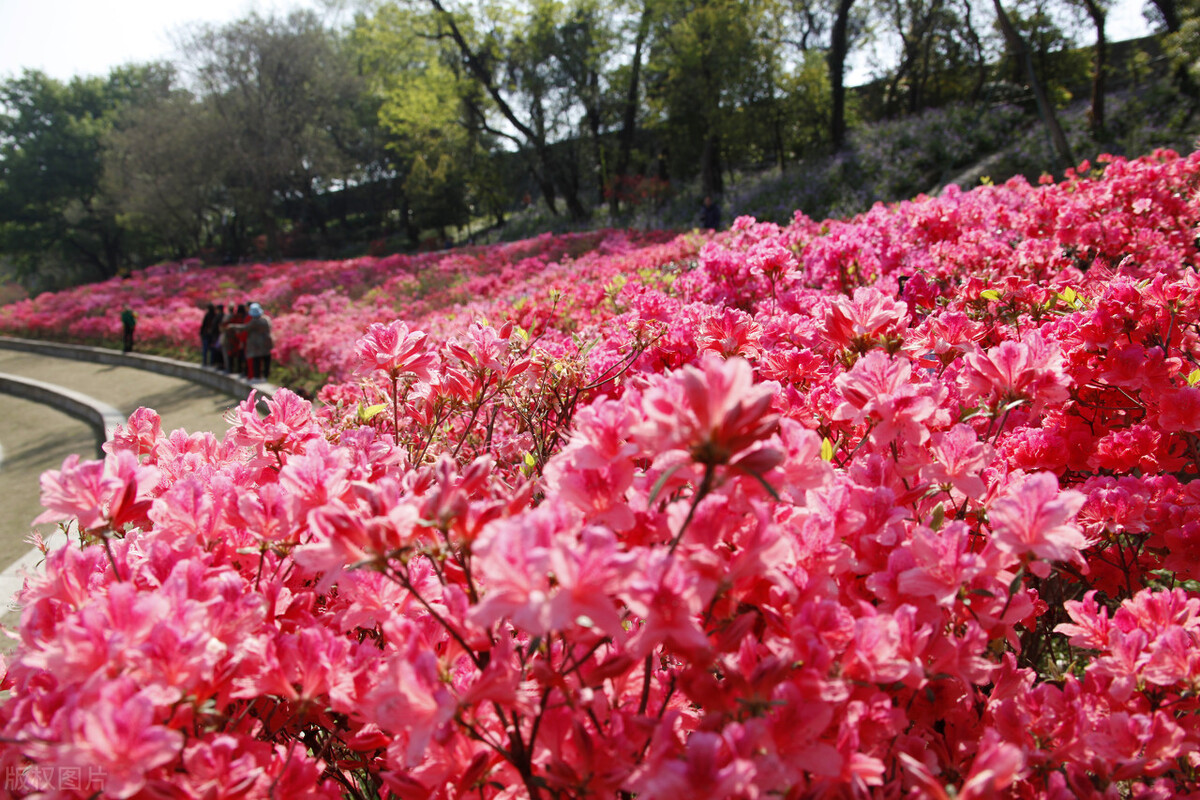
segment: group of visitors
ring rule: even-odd
[[[258,302],[233,306],[209,303],[200,327],[202,363],[232,374],[243,375],[252,380],[269,380],[273,345],[270,321]]]

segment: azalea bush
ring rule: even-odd
[[[437,797],[1174,797],[1200,794],[1200,598],[1195,581],[1200,549],[1200,278],[1196,273],[1200,157],[1165,153],[1079,165],[1061,184],[992,186],[873,209],[853,220],[815,222],[798,213],[786,227],[741,217],[726,234],[647,242],[603,238],[587,253],[545,241],[558,256],[485,270],[458,269],[448,255],[428,268],[464,277],[454,286],[407,273],[355,297],[331,289],[300,303],[318,326],[348,334],[326,357],[331,381],[315,405],[281,389],[262,418],[249,397],[224,432],[163,432],[153,410],[135,412],[99,461],[70,460],[42,477],[44,519],[74,521],[83,544],[47,553],[44,573],[28,579],[0,711],[0,763],[14,796],[412,798]],[[401,301],[409,315],[374,318]]]
[[[567,283],[599,262],[609,272],[628,260],[632,269],[655,267],[697,251],[700,243],[670,233],[606,230],[558,236],[546,235],[519,242],[439,252],[330,261],[306,261],[206,267],[195,261],[163,264],[123,277],[58,292],[48,292],[0,307],[0,333],[117,348],[121,340],[120,311],[127,306],[137,313],[136,348],[200,361],[199,328],[208,302],[231,306],[257,301],[272,319],[276,362],[288,374],[313,374],[346,380],[354,373],[353,343],[367,324],[401,318],[439,324],[443,309],[461,306],[459,313],[474,314],[476,305],[522,305],[532,290],[555,279]]]

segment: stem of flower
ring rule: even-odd
[[[703,478],[686,517],[670,545],[667,553],[672,555],[680,543],[684,534],[693,518],[699,503],[712,489],[715,467],[711,464],[706,464]]]

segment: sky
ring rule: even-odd
[[[37,68],[64,82],[76,75],[106,75],[113,66],[172,57],[175,53],[174,41],[182,30],[193,22],[227,23],[256,11],[264,15],[274,11],[284,13],[297,7],[318,7],[316,0],[0,0],[0,80],[17,76],[23,68]],[[1149,31],[1140,13],[1145,0],[1118,0],[1106,27],[1109,39],[1115,41],[1143,35]]]
[[[65,81],[76,75],[107,75],[111,68],[128,63],[170,58],[175,54],[174,37],[193,22],[223,24],[243,17],[254,11],[265,15],[275,11],[285,13],[295,8],[317,8],[317,3],[286,0],[0,0],[0,80],[18,75],[23,67],[40,69],[55,78]]]

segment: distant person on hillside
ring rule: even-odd
[[[703,229],[716,230],[720,228],[720,211],[710,194],[704,198],[700,214]]]
[[[216,366],[217,348],[220,336],[220,324],[221,318],[214,303],[208,303],[199,331],[201,344],[203,366]]]
[[[136,325],[136,315],[129,306],[125,306],[120,315],[123,331],[123,352],[128,353],[132,351],[134,346],[134,333]]]

